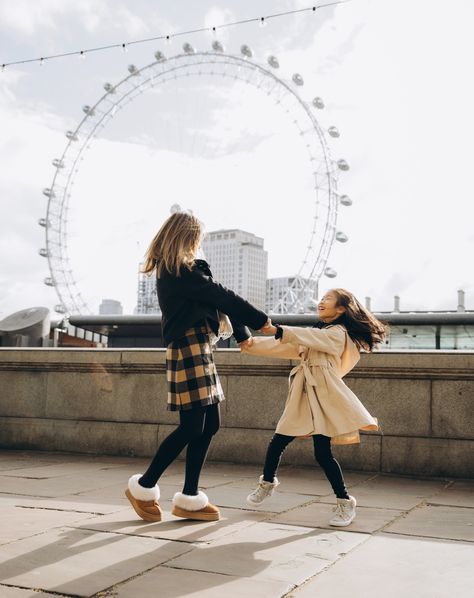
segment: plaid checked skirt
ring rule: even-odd
[[[225,399],[214,361],[211,343],[209,337],[209,330],[205,325],[188,329],[184,336],[170,343],[167,348],[166,357],[168,394],[167,403],[167,409],[171,411],[187,410],[220,402]]]

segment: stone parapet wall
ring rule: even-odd
[[[159,442],[172,430],[178,419],[178,414],[166,411],[165,351],[161,349],[6,349],[0,349],[0,448],[70,451],[89,453],[147,456],[153,455]],[[382,425],[382,433],[362,434],[360,445],[335,447],[335,453],[345,468],[392,473],[432,476],[474,477],[474,352],[406,352],[363,354],[360,363],[345,381]],[[287,391],[287,376],[294,362],[243,355],[235,349],[216,351],[216,363],[227,399],[222,405],[222,428],[213,441],[209,455],[209,459],[258,464],[263,463],[266,447],[282,411]],[[284,463],[314,464],[311,439],[294,440],[285,453]]]

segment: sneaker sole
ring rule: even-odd
[[[181,518],[188,519],[203,521],[216,521],[220,519],[220,513],[208,513],[196,511],[191,511],[185,510],[175,506],[172,510],[171,513],[176,516]]]
[[[134,510],[140,518],[148,522],[160,522],[162,519],[161,514],[155,516],[142,510],[131,493],[127,488],[125,494]]]
[[[350,520],[350,521],[342,523],[329,523],[330,526],[335,527],[344,527],[348,526],[354,521],[355,517]]]

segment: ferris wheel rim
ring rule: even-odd
[[[197,52],[192,54],[186,53],[174,55],[164,61],[156,60],[132,72],[103,94],[84,116],[72,133],[60,158],[54,162],[62,163],[67,157],[68,151],[76,141],[82,128],[98,110],[102,103],[117,93],[121,86],[131,83],[130,90],[121,96],[118,102],[112,102],[112,106],[118,108],[133,93],[140,90],[136,96],[131,97],[130,102],[146,90],[143,80],[139,83],[137,79],[158,65],[167,65],[192,58],[197,59],[201,57],[212,59],[207,62],[199,63],[188,62],[177,68],[182,69],[200,64],[218,64],[219,61],[225,64],[239,64],[252,71],[257,71],[274,81],[295,99],[310,121],[318,138],[326,166],[328,201],[328,221],[331,214],[334,222],[329,231],[326,223],[325,235],[319,247],[319,251],[309,277],[318,280],[324,270],[336,233],[335,226],[338,208],[337,193],[337,179],[324,133],[309,106],[284,78],[276,76],[270,69],[251,59],[225,52]],[[46,249],[51,279],[63,307],[73,307],[79,314],[84,307],[88,309],[87,303],[83,300],[80,292],[73,294],[71,290],[79,290],[72,273],[72,269],[68,270],[70,259],[67,252],[67,218],[68,202],[71,195],[69,190],[75,176],[79,170],[76,166],[77,161],[81,159],[88,143],[96,137],[95,133],[99,127],[105,127],[103,122],[113,108],[109,108],[96,123],[80,145],[72,166],[69,170],[61,198],[59,214],[54,214],[53,207],[58,176],[61,168],[57,166],[51,185],[51,195],[48,199],[46,215]],[[50,237],[50,228],[51,214],[57,219],[60,254],[53,257],[50,247],[53,241]],[[171,68],[157,74],[153,74],[144,82],[153,88],[162,76],[169,73]],[[312,238],[306,255],[296,275],[300,276],[312,247]],[[65,279],[62,284],[57,284],[58,272],[64,274]],[[199,77],[202,73],[191,73]],[[235,76],[235,79],[245,80]],[[210,75],[215,73],[204,73]]]

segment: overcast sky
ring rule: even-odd
[[[335,244],[327,264],[339,272],[336,280],[321,279],[321,291],[336,285],[348,288],[361,298],[371,295],[373,310],[391,310],[395,293],[401,296],[401,309],[456,309],[456,290],[465,289],[467,308],[474,308],[474,289],[471,260],[474,253],[472,158],[474,88],[471,84],[474,4],[469,0],[355,0],[346,4],[273,20],[264,29],[253,23],[228,29],[217,37],[236,55],[244,42],[253,47],[256,62],[264,63],[270,53],[280,60],[279,76],[288,80],[297,71],[304,77],[303,100],[321,96],[327,107],[316,114],[323,128],[336,124],[342,137],[330,140],[331,156],[348,160],[352,170],[339,176],[339,190],[353,198],[353,207],[340,209],[337,228],[350,236],[347,244]],[[263,237],[269,254],[269,276],[291,275],[300,267],[308,241],[312,214],[311,167],[296,132],[267,96],[245,85],[198,77],[167,84],[131,102],[102,132],[82,162],[71,199],[68,255],[81,291],[94,311],[103,297],[119,299],[130,314],[135,306],[137,265],[149,241],[175,202],[194,211],[209,229],[240,227]],[[159,48],[169,56],[179,53],[186,40],[202,51],[210,48],[212,36],[200,33],[173,41],[171,45],[156,42],[132,46],[126,54],[117,49],[92,54],[82,60],[75,57],[5,69],[0,75],[0,317],[35,304],[53,307],[58,301],[54,291],[42,283],[49,274],[46,260],[37,254],[44,245],[44,231],[36,221],[46,215],[46,199],[40,191],[52,183],[52,159],[62,154],[66,144],[65,131],[76,127],[83,115],[81,105],[95,103],[103,93],[103,83],[123,80],[130,62],[142,67],[153,60],[153,52]],[[0,62],[121,42],[308,6],[304,0],[219,1],[84,0],[0,0]]]

